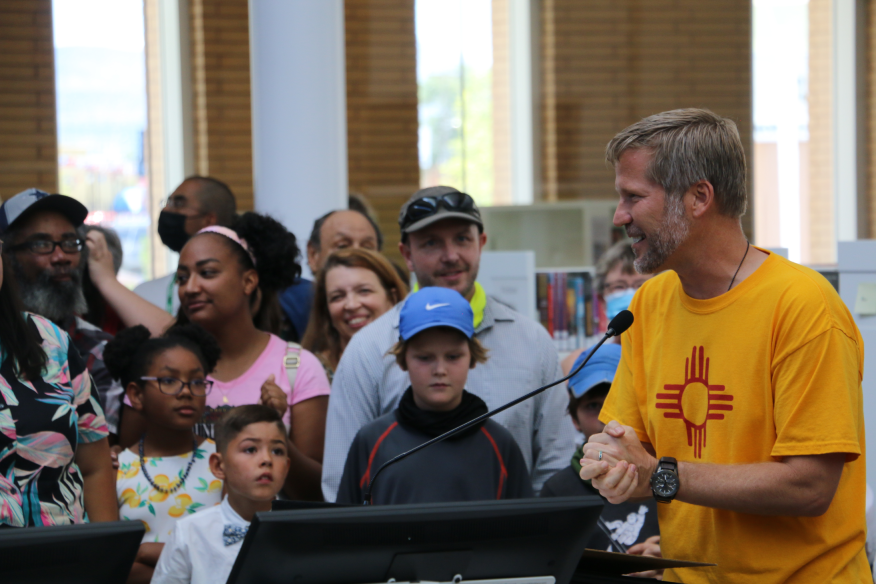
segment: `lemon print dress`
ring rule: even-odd
[[[149,481],[142,471],[137,445],[120,453],[116,485],[120,518],[124,520],[141,520],[147,530],[142,541],[164,543],[170,536],[178,519],[219,504],[222,499],[222,481],[215,478],[209,468],[208,458],[215,450],[215,443],[208,438],[194,452],[194,461],[184,484],[170,494],[159,491]],[[193,456],[192,451],[178,456],[164,457],[147,457],[143,459],[152,482],[164,490],[169,490],[176,486]]]

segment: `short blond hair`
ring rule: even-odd
[[[426,329],[406,341],[400,340],[393,345],[387,353],[387,355],[395,355],[396,362],[403,371],[407,371],[406,352],[411,340],[415,337],[434,329]],[[473,369],[477,363],[485,363],[488,359],[488,351],[475,337],[467,338],[471,359],[469,368]],[[464,335],[460,331],[460,335]]]
[[[687,190],[698,181],[706,180],[713,186],[718,210],[722,215],[738,218],[745,213],[747,206],[746,175],[747,169],[744,151],[736,123],[705,109],[688,108],[669,111],[646,117],[618,133],[608,144],[606,150],[606,161],[615,167],[622,154],[628,150],[645,149],[654,154],[645,175],[664,189],[668,198],[680,199]]]

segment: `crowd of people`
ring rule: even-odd
[[[213,582],[228,574],[255,512],[270,510],[273,499],[388,504],[561,496],[602,496],[606,504],[588,548],[719,562],[719,567],[698,573],[667,572],[667,579],[752,582],[861,581],[870,571],[864,549],[864,457],[860,378],[863,345],[851,316],[832,289],[807,270],[747,244],[738,221],[746,206],[744,157],[734,124],[704,110],[680,110],[650,117],[620,133],[608,146],[621,200],[614,221],[632,238],[613,245],[595,267],[599,306],[609,320],[629,306],[637,318],[629,333],[596,349],[576,351],[562,360],[543,326],[487,294],[476,278],[488,234],[474,198],[449,186],[417,190],[398,212],[403,269],[382,255],[383,234],[361,198],[316,220],[303,251],[296,236],[269,215],[238,211],[231,189],[213,177],[190,176],[167,199],[156,227],[163,244],[180,255],[176,271],[130,290],[117,280],[121,248],[111,229],[83,225],[89,211],[73,198],[29,188],[0,205],[3,273],[0,286],[0,527],[26,527],[120,520],[142,521],[146,530],[128,582]],[[567,386],[559,385],[390,468],[373,481],[384,461],[575,370]],[[301,277],[302,252],[315,280]]]

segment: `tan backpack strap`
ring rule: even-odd
[[[287,374],[290,386],[290,394],[294,389],[295,383],[300,363],[300,353],[302,349],[301,345],[293,342],[288,342],[284,360],[284,364]]]

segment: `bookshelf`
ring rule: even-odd
[[[599,336],[600,324],[597,295],[594,284],[595,269],[591,267],[546,269],[536,270],[536,301],[539,321],[546,329],[553,340],[561,359],[573,351],[592,346]]]
[[[564,266],[592,266],[613,241],[617,240],[612,220],[617,204],[617,199],[601,200],[580,200],[528,205],[482,207],[481,212],[488,237],[485,251],[519,251],[530,250],[535,253],[536,269],[562,270]]]

